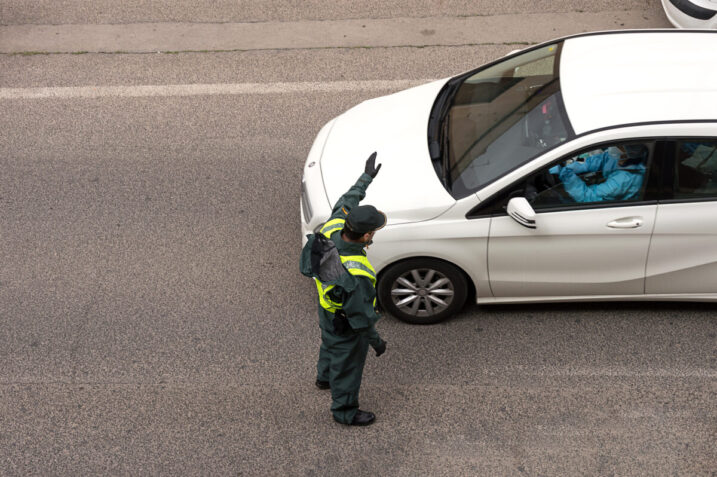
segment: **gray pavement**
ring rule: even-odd
[[[0,53],[33,52],[68,53],[79,52],[121,52],[144,53],[168,51],[220,51],[278,49],[302,49],[395,47],[455,46],[495,44],[527,45],[566,35],[605,29],[670,27],[662,11],[640,9],[603,12],[561,12],[562,22],[558,27],[554,21],[555,13],[508,14],[485,16],[401,18],[239,23],[143,23],[112,25],[24,25],[0,27]]]
[[[648,0],[631,0],[627,1],[611,0],[592,1],[584,0],[524,0],[499,2],[487,0],[476,1],[466,0],[444,0],[437,2],[422,0],[406,0],[399,2],[335,0],[308,0],[296,1],[274,0],[251,1],[243,0],[219,0],[205,1],[183,0],[158,0],[150,2],[142,0],[127,0],[120,2],[109,0],[63,0],[59,7],[54,0],[5,0],[0,5],[0,24],[6,25],[110,24],[120,24],[144,22],[193,22],[200,23],[296,21],[395,18],[407,17],[414,18],[443,16],[460,18],[467,16],[536,13],[594,12],[629,10],[661,11],[659,2]]]
[[[585,304],[467,307],[453,320],[430,327],[408,326],[388,316],[378,325],[390,348],[379,360],[369,355],[361,397],[362,406],[377,413],[378,423],[366,429],[345,428],[330,420],[328,394],[313,387],[318,336],[313,285],[298,274],[298,185],[305,156],[320,125],[352,105],[391,90],[345,90],[196,96],[0,99],[0,475],[166,474],[193,475],[713,475],[717,469],[717,329],[714,304]],[[279,83],[419,80],[457,74],[515,49],[509,44],[471,46],[292,49],[166,54],[0,55],[0,90],[10,88]],[[120,23],[193,21],[286,21],[445,16],[448,8],[422,2],[382,5],[372,14],[353,4],[308,2],[296,10],[272,1],[242,5],[214,2],[212,8],[172,2],[63,2],[67,7],[54,11],[50,3],[9,1],[0,6],[3,24]],[[561,3],[485,4],[446,2],[458,14],[489,14],[580,10]],[[619,4],[586,4],[585,12],[618,11]],[[557,29],[570,29],[556,16]]]

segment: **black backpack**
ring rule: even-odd
[[[300,270],[302,274],[308,277],[315,278],[327,285],[334,284],[343,274],[348,272],[341,261],[338,251],[333,241],[327,238],[322,233],[307,235],[307,242],[303,248],[301,253],[300,264]]]

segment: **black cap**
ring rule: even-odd
[[[354,232],[363,234],[380,229],[386,224],[387,220],[385,214],[374,207],[370,205],[364,205],[362,206],[358,206],[351,210],[346,219],[346,224],[349,229]]]

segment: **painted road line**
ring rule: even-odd
[[[345,92],[358,91],[397,91],[433,81],[432,79],[419,79],[417,80],[379,80],[357,81],[315,82],[247,83],[227,84],[195,84],[161,85],[110,86],[50,87],[28,88],[0,88],[0,100],[25,99],[62,99],[85,98],[126,97],[161,97],[215,95],[248,95]]]

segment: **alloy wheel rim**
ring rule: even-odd
[[[452,281],[439,271],[432,269],[412,269],[401,275],[393,282],[391,290],[391,297],[394,304],[401,311],[412,316],[433,316],[447,309],[453,299],[455,293]]]

